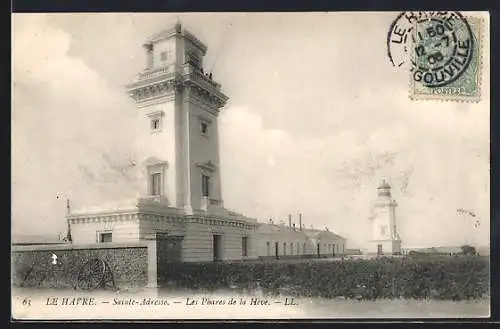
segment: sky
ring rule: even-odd
[[[369,217],[376,194],[376,188],[384,178],[393,186],[393,197],[398,202],[397,225],[404,247],[458,245],[468,243],[489,245],[489,67],[483,64],[481,100],[476,103],[446,101],[410,100],[408,96],[409,74],[407,68],[393,68],[387,55],[386,44],[387,33],[398,13],[341,13],[125,14],[13,14],[12,165],[12,230],[14,234],[57,235],[65,230],[66,198],[76,207],[98,205],[107,201],[134,198],[136,186],[129,168],[134,159],[136,105],[125,93],[125,87],[146,65],[143,43],[147,37],[174,24],[178,20],[209,47],[204,60],[205,71],[211,71],[230,99],[219,118],[222,188],[225,207],[266,222],[272,216],[277,222],[291,214],[295,222],[300,211],[307,227],[327,228],[349,239],[348,247],[363,248],[371,231]],[[480,226],[474,229],[474,219],[457,213],[457,208],[470,209],[480,218]],[[484,32],[482,53],[483,63],[489,63],[489,33]],[[489,31],[489,16],[484,16],[485,31]]]

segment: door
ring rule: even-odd
[[[320,243],[317,243],[317,255],[319,259],[321,255],[320,250]]]
[[[378,244],[377,247],[377,255],[382,255],[383,253],[383,249],[382,244]]]
[[[219,235],[213,235],[213,260],[214,262],[222,260],[221,259],[220,251],[221,249],[221,236]]]
[[[332,247],[333,251],[332,252],[332,256],[335,257],[336,255],[335,251],[336,245],[337,244],[333,244]]]
[[[275,255],[276,259],[279,259],[279,244],[277,241],[275,244]]]

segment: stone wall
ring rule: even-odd
[[[12,286],[18,286],[48,288],[73,288],[76,282],[79,271],[85,262],[94,258],[99,258],[105,261],[110,267],[117,288],[146,286],[148,278],[148,245],[143,243],[129,244],[103,244],[77,245],[70,244],[61,245],[12,246],[11,258]],[[53,254],[57,256],[57,264],[53,264]]]

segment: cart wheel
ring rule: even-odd
[[[97,259],[91,259],[84,264],[81,268],[78,275],[77,280],[76,286],[80,289],[87,290],[95,289],[101,287],[106,273],[106,264],[103,260],[95,258]]]

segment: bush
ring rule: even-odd
[[[297,297],[302,296],[331,298],[340,297],[372,300],[386,298],[430,299],[453,300],[478,299],[489,295],[489,263],[487,258],[467,256],[450,257],[414,258],[410,257],[390,258],[382,258],[367,260],[349,260],[322,262],[307,260],[300,262],[247,262],[225,263],[195,263],[169,264],[162,276],[166,281],[173,281],[180,287],[204,290],[211,290],[232,288],[251,289],[259,286],[265,294],[286,293]]]
[[[465,245],[461,246],[461,253],[464,255],[469,255],[473,256],[477,254],[476,248],[472,246],[468,245]]]

